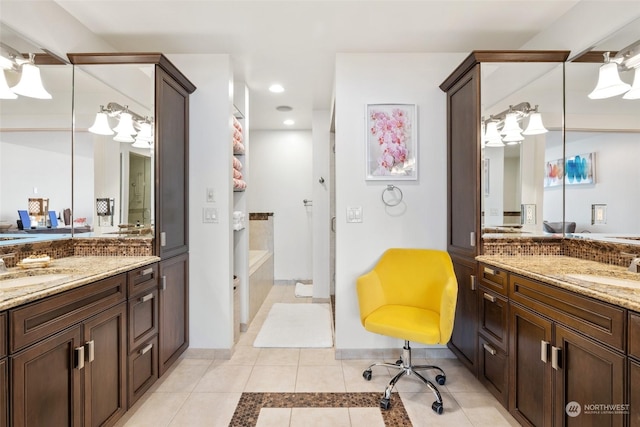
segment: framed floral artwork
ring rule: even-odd
[[[366,180],[417,180],[417,106],[413,104],[366,104]]]

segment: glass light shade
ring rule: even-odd
[[[137,135],[137,132],[133,126],[133,122],[131,114],[124,112],[120,114],[120,119],[118,125],[113,130],[119,134]],[[133,142],[133,138],[131,138],[131,141],[125,141],[128,142]]]
[[[503,141],[509,145],[512,145],[513,143],[517,143],[524,140],[524,138],[520,132],[508,132],[502,139]]]
[[[105,135],[113,135],[114,133],[112,129],[110,128],[107,114],[102,112],[98,112],[96,116],[94,123],[88,130],[94,134]]]
[[[15,99],[18,97],[9,87],[7,83],[6,78],[4,71],[4,70],[0,69],[0,99]]]
[[[629,84],[625,83],[620,79],[618,71],[618,65],[614,62],[610,62],[600,66],[598,81],[596,87],[588,96],[591,99],[603,99],[619,95],[628,91],[631,87]]]
[[[118,133],[113,139],[116,141],[120,142],[124,142],[131,143],[135,141],[132,135],[131,135],[127,133],[118,132]]]
[[[483,137],[483,140],[487,142],[496,141],[500,141],[501,137],[499,132],[497,128],[497,122],[493,121],[491,121],[486,124],[486,131]]]
[[[136,140],[140,140],[144,141],[149,142],[153,140],[152,129],[151,124],[146,122],[144,122],[140,124],[141,128],[137,136]]]
[[[504,126],[501,132],[502,135],[505,135],[517,132],[518,133],[523,132],[518,123],[517,119],[517,115],[514,113],[507,113],[505,119]]]
[[[640,99],[640,67],[635,69],[633,83],[630,90],[623,95],[624,100],[625,99]]]
[[[43,86],[40,73],[40,69],[34,65],[29,63],[24,63],[21,67],[21,77],[17,85],[11,88],[14,93],[28,97],[42,99],[51,99],[52,97]]]
[[[532,135],[543,134],[549,131],[544,127],[540,113],[533,113],[529,116],[529,120],[527,128],[521,133],[524,135]]]

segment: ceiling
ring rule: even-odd
[[[571,0],[390,0],[386,1],[364,0],[226,0],[48,0],[60,7],[117,51],[159,51],[169,55],[182,53],[231,54],[236,79],[245,81],[250,91],[251,129],[311,129],[312,110],[330,110],[333,91],[335,58],[337,53],[456,52],[463,54],[479,49],[517,49],[525,47],[550,28],[562,17],[576,12],[576,6],[588,0]],[[545,42],[546,49],[567,49],[559,39]],[[628,0],[623,3],[631,7],[633,14],[640,15],[640,0]],[[284,86],[285,92],[278,94],[269,93],[268,88],[274,81]],[[292,106],[293,111],[286,113],[275,110],[280,105]],[[288,127],[282,124],[284,118],[293,118],[297,124]],[[24,0],[0,0],[4,3]]]

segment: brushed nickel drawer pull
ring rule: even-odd
[[[483,345],[484,349],[492,355],[495,356],[497,353],[495,349],[488,345],[489,344],[484,343]]]
[[[142,303],[146,302],[152,299],[153,299],[153,293],[150,293],[140,298],[139,301]]]
[[[487,267],[484,267],[484,272],[488,274],[494,275],[498,275],[498,271]]]
[[[496,301],[496,297],[493,296],[485,292],[484,294],[483,292],[483,298],[493,303],[497,302]]]
[[[541,341],[541,361],[545,363],[549,362],[548,361],[548,350],[549,342],[542,340]]]
[[[160,279],[160,290],[165,290],[167,286],[166,283],[166,276],[162,276]]]
[[[555,370],[559,370],[560,369],[559,364],[559,360],[561,356],[561,348],[553,346],[552,347],[552,366]]]
[[[475,291],[477,288],[477,279],[475,275],[471,275],[470,278],[470,287],[471,291]]]
[[[144,276],[149,275],[153,273],[153,268],[151,267],[152,268],[147,268],[141,271],[140,274],[142,276]]]
[[[84,368],[85,363],[85,359],[84,346],[80,346],[75,348],[76,357],[76,361],[77,365],[76,364],[76,369],[80,370]]]
[[[152,349],[153,345],[151,342],[150,344],[149,344],[140,350],[140,355],[144,355],[145,354]]]
[[[91,340],[86,343],[88,354],[88,360],[89,362],[93,362],[95,358],[95,345],[94,340]]]

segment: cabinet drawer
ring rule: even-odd
[[[129,387],[128,392],[129,408],[151,387],[158,377],[158,338],[156,334],[152,338],[142,344],[129,354]]]
[[[157,288],[158,284],[158,264],[157,263],[149,265],[128,272],[128,293],[129,297],[139,294],[153,288]]]
[[[126,290],[126,274],[122,274],[105,279],[14,309],[9,310],[9,351],[13,353],[46,337],[84,320],[116,304],[125,300]]]
[[[479,379],[485,386],[505,408],[508,406],[508,356],[504,351],[494,345],[488,340],[480,334],[479,337]]]
[[[479,329],[485,336],[490,337],[495,344],[504,352],[508,352],[508,301],[503,297],[481,286],[479,288]]]
[[[491,266],[480,264],[479,267],[479,277],[481,285],[493,291],[506,296],[508,292],[508,273]]]
[[[131,349],[138,347],[141,343],[147,340],[158,332],[158,290],[154,289],[130,299],[128,303],[129,323],[129,344],[128,348]]]
[[[509,297],[512,301],[516,301],[556,321],[574,328],[595,339],[608,344],[624,352],[625,347],[625,310],[621,308],[550,285],[524,278],[512,273],[509,277]]]
[[[632,312],[629,312],[628,321],[629,321],[628,328],[628,354],[636,358],[640,359],[640,314]]]

